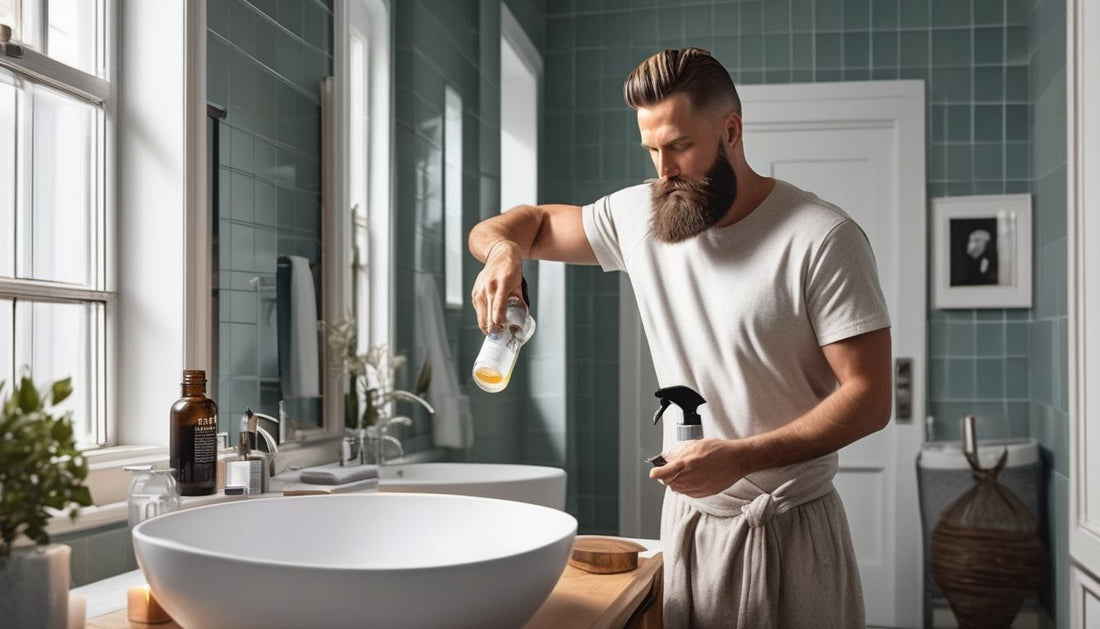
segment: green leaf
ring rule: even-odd
[[[72,393],[71,376],[53,383],[52,388],[52,404],[57,405],[67,398]]]
[[[416,383],[414,387],[413,393],[419,396],[421,396],[429,390],[432,377],[432,369],[430,361],[426,358],[425,358],[419,371]]]
[[[73,489],[71,496],[71,501],[83,506],[88,506],[92,505],[92,499],[89,488],[81,486]]]
[[[34,386],[33,382],[29,376],[23,376],[19,389],[14,392],[17,399],[19,408],[25,413],[29,413],[41,408],[41,401],[37,391]]]

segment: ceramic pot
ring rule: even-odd
[[[47,629],[66,629],[68,620],[71,548],[63,544],[52,544],[40,547],[21,547],[13,550],[7,558],[0,558],[0,627],[40,628]]]

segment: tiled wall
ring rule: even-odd
[[[1068,472],[1069,456],[1067,300],[1066,101],[1066,0],[1028,1],[1029,16],[1030,88],[1034,108],[1030,121],[1034,215],[1034,255],[1035,303],[1030,338],[1031,377],[1030,382],[1030,435],[1041,442],[1050,468],[1047,487],[1047,539],[1050,558],[1043,595],[1046,608],[1052,611],[1058,627],[1069,627],[1068,548]]]
[[[415,275],[426,275],[435,280],[441,295],[444,284],[443,139],[444,85],[448,85],[459,93],[463,104],[462,127],[463,156],[462,173],[463,238],[478,221],[499,212],[500,180],[500,0],[417,0],[393,3],[395,59],[396,245],[396,349],[412,357],[419,355],[422,342],[413,329]],[[470,382],[469,370],[484,338],[476,324],[474,312],[467,299],[462,306],[445,309],[449,346],[457,361],[457,375],[471,397],[475,437],[472,449],[450,452],[452,459],[488,462],[522,462],[521,436],[528,395],[526,381],[516,377],[505,391],[495,394],[484,393]],[[413,427],[401,435],[408,451],[431,447],[430,420],[417,410]],[[481,265],[466,253],[463,239],[463,285],[466,296]],[[524,371],[528,357],[521,353],[516,373]]]
[[[608,0],[600,2],[551,2],[547,3],[546,98],[547,154],[545,200],[583,204],[652,175],[652,167],[637,146],[637,127],[621,96],[622,81],[635,64],[661,48],[694,45],[709,49],[726,64],[737,84],[852,80],[917,79],[927,81],[928,198],[935,196],[1031,192],[1032,186],[1032,34],[1033,0],[774,0],[673,2]],[[979,414],[981,437],[1028,436],[1031,423],[1032,316],[1029,310],[930,311],[928,408],[941,439],[957,436],[957,418],[968,411]],[[617,279],[594,268],[570,268],[570,437],[578,458],[581,526],[603,531],[617,530],[616,400],[605,392],[617,390]]]
[[[219,329],[218,398],[221,429],[236,434],[237,418],[248,407],[276,416],[280,392],[275,333],[275,269],[278,255],[301,255],[315,264],[320,262],[320,80],[332,74],[332,3],[318,0],[223,0],[207,3],[207,100],[227,110],[227,117],[219,123],[216,179]]]

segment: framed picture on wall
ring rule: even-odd
[[[932,307],[938,309],[965,308],[1030,308],[1032,301],[1032,223],[1031,198],[1028,194],[938,197],[932,200],[932,256],[931,295]]]

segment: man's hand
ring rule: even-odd
[[[484,267],[475,280],[471,295],[472,303],[477,314],[479,328],[486,334],[492,329],[498,329],[504,325],[507,301],[510,296],[522,296],[522,259],[520,245],[508,240],[500,240],[492,245],[487,255]]]
[[[677,450],[669,453],[662,453],[667,463],[650,471],[650,478],[657,480],[674,491],[695,498],[700,498],[718,493],[728,488],[743,477],[747,471],[738,463],[740,459],[738,441],[708,438],[688,442]]]

